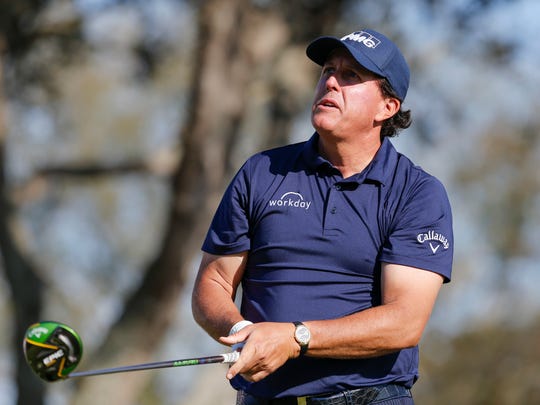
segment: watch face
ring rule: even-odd
[[[300,344],[305,345],[309,343],[310,337],[310,332],[309,330],[306,326],[302,325],[298,325],[296,329],[295,335],[296,339]]]

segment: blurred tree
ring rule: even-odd
[[[14,310],[13,329],[13,347],[20,347],[27,327],[41,317],[42,293],[43,283],[37,275],[33,266],[24,256],[13,237],[10,227],[10,220],[12,208],[6,183],[4,167],[5,143],[4,107],[1,88],[0,91],[0,248],[2,259],[2,267],[10,287]],[[15,379],[18,389],[19,404],[25,404],[32,403],[37,405],[42,404],[44,388],[43,383],[36,383],[35,378],[26,364],[24,357],[20,351],[16,354]],[[10,330],[8,322],[4,326]]]
[[[495,126],[489,130],[490,136],[480,144],[477,153],[481,158],[461,169],[456,172],[456,176],[464,186],[479,185],[483,188],[482,201],[483,210],[481,220],[487,230],[486,233],[502,264],[501,269],[505,268],[505,261],[518,257],[531,255],[537,247],[530,244],[528,236],[524,231],[526,223],[530,215],[530,206],[540,188],[540,180],[536,167],[537,152],[540,148],[540,139],[537,128],[526,122],[521,128],[517,126],[512,127],[502,122],[497,122]],[[501,285],[505,285],[505,281],[513,276],[502,270],[500,276]],[[510,181],[517,178],[521,181]]]
[[[294,121],[310,103],[315,70],[305,57],[305,44],[316,35],[343,31],[334,27],[350,24],[355,27],[376,23],[381,30],[401,39],[406,47],[410,41],[411,65],[417,74],[416,88],[428,87],[425,112],[415,116],[416,130],[433,148],[442,127],[436,107],[445,111],[441,118],[452,117],[452,131],[458,132],[468,113],[464,92],[446,71],[442,80],[437,63],[450,48],[460,57],[460,65],[485,63],[499,67],[510,62],[519,48],[515,36],[483,38],[482,54],[475,59],[467,42],[480,17],[502,2],[497,0],[454,2],[446,0],[420,0],[408,3],[411,18],[415,6],[433,17],[440,16],[452,42],[436,42],[438,31],[433,30],[432,51],[423,49],[411,37],[428,31],[406,26],[396,13],[405,10],[389,0],[376,1],[207,0],[178,2],[195,11],[197,34],[188,63],[193,66],[183,129],[179,134],[179,163],[170,177],[171,203],[161,244],[114,325],[103,339],[103,346],[88,352],[86,368],[151,361],[177,311],[176,303],[192,268],[193,256],[197,253],[211,215],[229,178],[246,156],[254,150],[287,142]],[[143,10],[150,3],[140,0],[76,1],[0,0],[0,56],[5,67],[0,95],[0,113],[4,97],[20,100],[37,96],[50,112],[68,115],[56,98],[43,97],[42,90],[54,95],[59,82],[82,77],[92,68],[80,68],[93,59],[83,52],[98,47],[80,28],[99,25],[86,14],[69,11],[70,7],[93,4],[103,16],[111,9],[118,15],[137,7]],[[486,238],[498,255],[501,270],[509,260],[533,252],[532,238],[524,232],[539,192],[536,164],[538,145],[537,121],[515,131],[511,122],[498,122],[473,140],[467,131],[451,137],[469,144],[471,152],[467,164],[454,163],[458,187],[480,190],[471,205],[478,206]],[[497,370],[498,363],[487,358],[492,352],[509,353],[514,340],[525,346],[527,331],[500,333],[505,339],[495,340],[493,330],[485,328],[479,334],[451,342],[455,357],[426,353],[425,370],[437,379],[417,396],[418,403],[438,403],[447,381],[457,381],[448,385],[449,403],[496,403],[499,386],[509,390],[495,370],[491,375],[474,366],[476,360],[484,369]],[[90,109],[109,96],[95,96],[102,90],[90,79],[72,92],[80,94],[77,119],[83,122],[91,157],[73,154],[68,162],[48,160],[30,174],[29,188],[38,180],[61,189],[80,183],[93,184],[107,178],[142,177],[155,174],[155,168],[136,153],[121,155],[121,159],[102,157],[104,138],[116,135],[115,128],[99,126],[100,116]],[[22,333],[29,323],[39,318],[43,295],[60,288],[53,284],[42,287],[43,263],[35,262],[25,253],[24,241],[15,240],[11,219],[18,206],[3,170],[0,179],[0,241],[6,277],[11,289],[16,327],[14,343],[18,353]],[[99,403],[138,404],[150,376],[145,372],[79,381],[74,388],[74,402],[80,405]],[[168,49],[154,39],[128,29],[129,65],[124,63],[112,81],[134,75],[131,85],[156,80]],[[20,404],[42,404],[43,387],[18,357],[17,380]],[[108,51],[99,55],[107,70],[126,55],[115,53],[123,47],[107,43]],[[117,144],[122,151],[131,147],[141,120],[123,121],[130,135]],[[536,369],[519,354],[502,363],[525,367],[515,375],[525,378]],[[455,374],[460,368],[458,360],[483,376],[460,381]],[[0,118],[0,170],[5,164],[5,122]],[[67,12],[64,18],[49,19],[52,4]],[[63,128],[59,137],[68,135],[83,139],[79,129]],[[528,379],[523,390],[514,394],[521,399],[523,392],[537,395]],[[482,391],[485,386],[494,392],[489,399]],[[76,54],[85,54],[85,60],[72,61]],[[72,69],[53,72],[53,68],[61,65]],[[456,95],[446,92],[456,83]],[[94,282],[98,276],[93,273],[86,276]],[[43,216],[50,214],[50,207],[45,207]],[[121,33],[113,40],[125,41]],[[130,107],[119,101],[120,109]],[[425,83],[418,77],[428,75]],[[111,195],[95,197],[107,200]],[[429,78],[430,69],[437,73]]]
[[[187,122],[180,136],[182,143],[182,160],[172,179],[173,196],[167,228],[161,248],[146,272],[142,283],[125,305],[125,310],[92,361],[93,366],[149,361],[160,343],[175,314],[175,305],[186,279],[194,254],[198,251],[212,213],[233,170],[238,168],[236,149],[241,146],[242,130],[253,99],[249,92],[261,87],[269,93],[266,109],[270,111],[268,132],[255,135],[267,145],[281,142],[288,134],[292,119],[305,107],[305,103],[291,104],[291,100],[298,99],[297,87],[286,85],[295,79],[313,76],[301,66],[307,66],[304,55],[305,43],[319,32],[327,31],[335,22],[341,13],[341,3],[272,1],[267,3],[244,0],[208,0],[198,6],[198,29],[194,70]],[[78,405],[98,403],[133,404],[140,395],[148,376],[142,372],[95,381],[90,379],[83,381],[76,399]]]
[[[516,405],[540,403],[540,389],[538,383],[538,375],[540,375],[540,347],[538,343],[540,336],[540,322],[537,321],[525,328],[512,326],[507,324],[499,324],[479,328],[451,339],[434,335],[430,336],[431,344],[427,343],[425,349],[427,356],[423,356],[422,367],[422,375],[429,375],[429,380],[414,388],[416,399],[419,404],[451,405],[456,403],[475,405]]]
[[[47,2],[43,0],[23,0],[15,2],[7,0],[1,0],[0,5],[0,72],[1,83],[0,88],[0,247],[5,275],[10,287],[14,311],[13,346],[19,349],[27,326],[40,318],[42,304],[43,284],[36,272],[35,265],[27,259],[14,238],[10,225],[13,209],[8,185],[5,177],[6,123],[5,99],[6,95],[6,77],[3,70],[8,58],[11,68],[22,68],[20,63],[28,49],[44,38],[56,37],[62,30],[55,32],[41,32],[38,25],[34,24],[37,16],[43,9]],[[15,377],[19,404],[43,404],[44,385],[37,382],[26,364],[22,353],[18,351],[16,357]],[[24,80],[38,80],[40,75],[46,74],[47,69],[27,71],[21,69],[20,74],[26,76]]]

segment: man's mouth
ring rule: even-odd
[[[323,98],[316,104],[319,106],[333,108],[338,108],[338,106],[336,102],[332,99],[328,98]]]

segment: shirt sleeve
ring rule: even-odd
[[[205,239],[203,243],[202,250],[211,254],[222,255],[239,253],[250,249],[249,226],[248,206],[249,174],[249,161],[247,161],[235,176],[226,190],[216,211]]]
[[[453,240],[452,217],[451,209],[448,197],[443,185],[435,178],[431,176],[424,176],[419,179],[405,194],[396,210],[386,239],[383,246],[381,257],[381,261],[415,267],[441,274],[448,283],[451,278],[453,255]]]

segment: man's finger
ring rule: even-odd
[[[239,374],[240,370],[244,367],[244,363],[242,359],[242,357],[240,354],[240,358],[232,365],[229,368],[226,375],[226,378],[230,380],[234,378],[235,376]]]
[[[236,343],[240,343],[245,341],[249,335],[247,332],[242,330],[235,334],[227,336],[221,337],[220,336],[219,341],[225,344],[230,346],[236,344]]]

